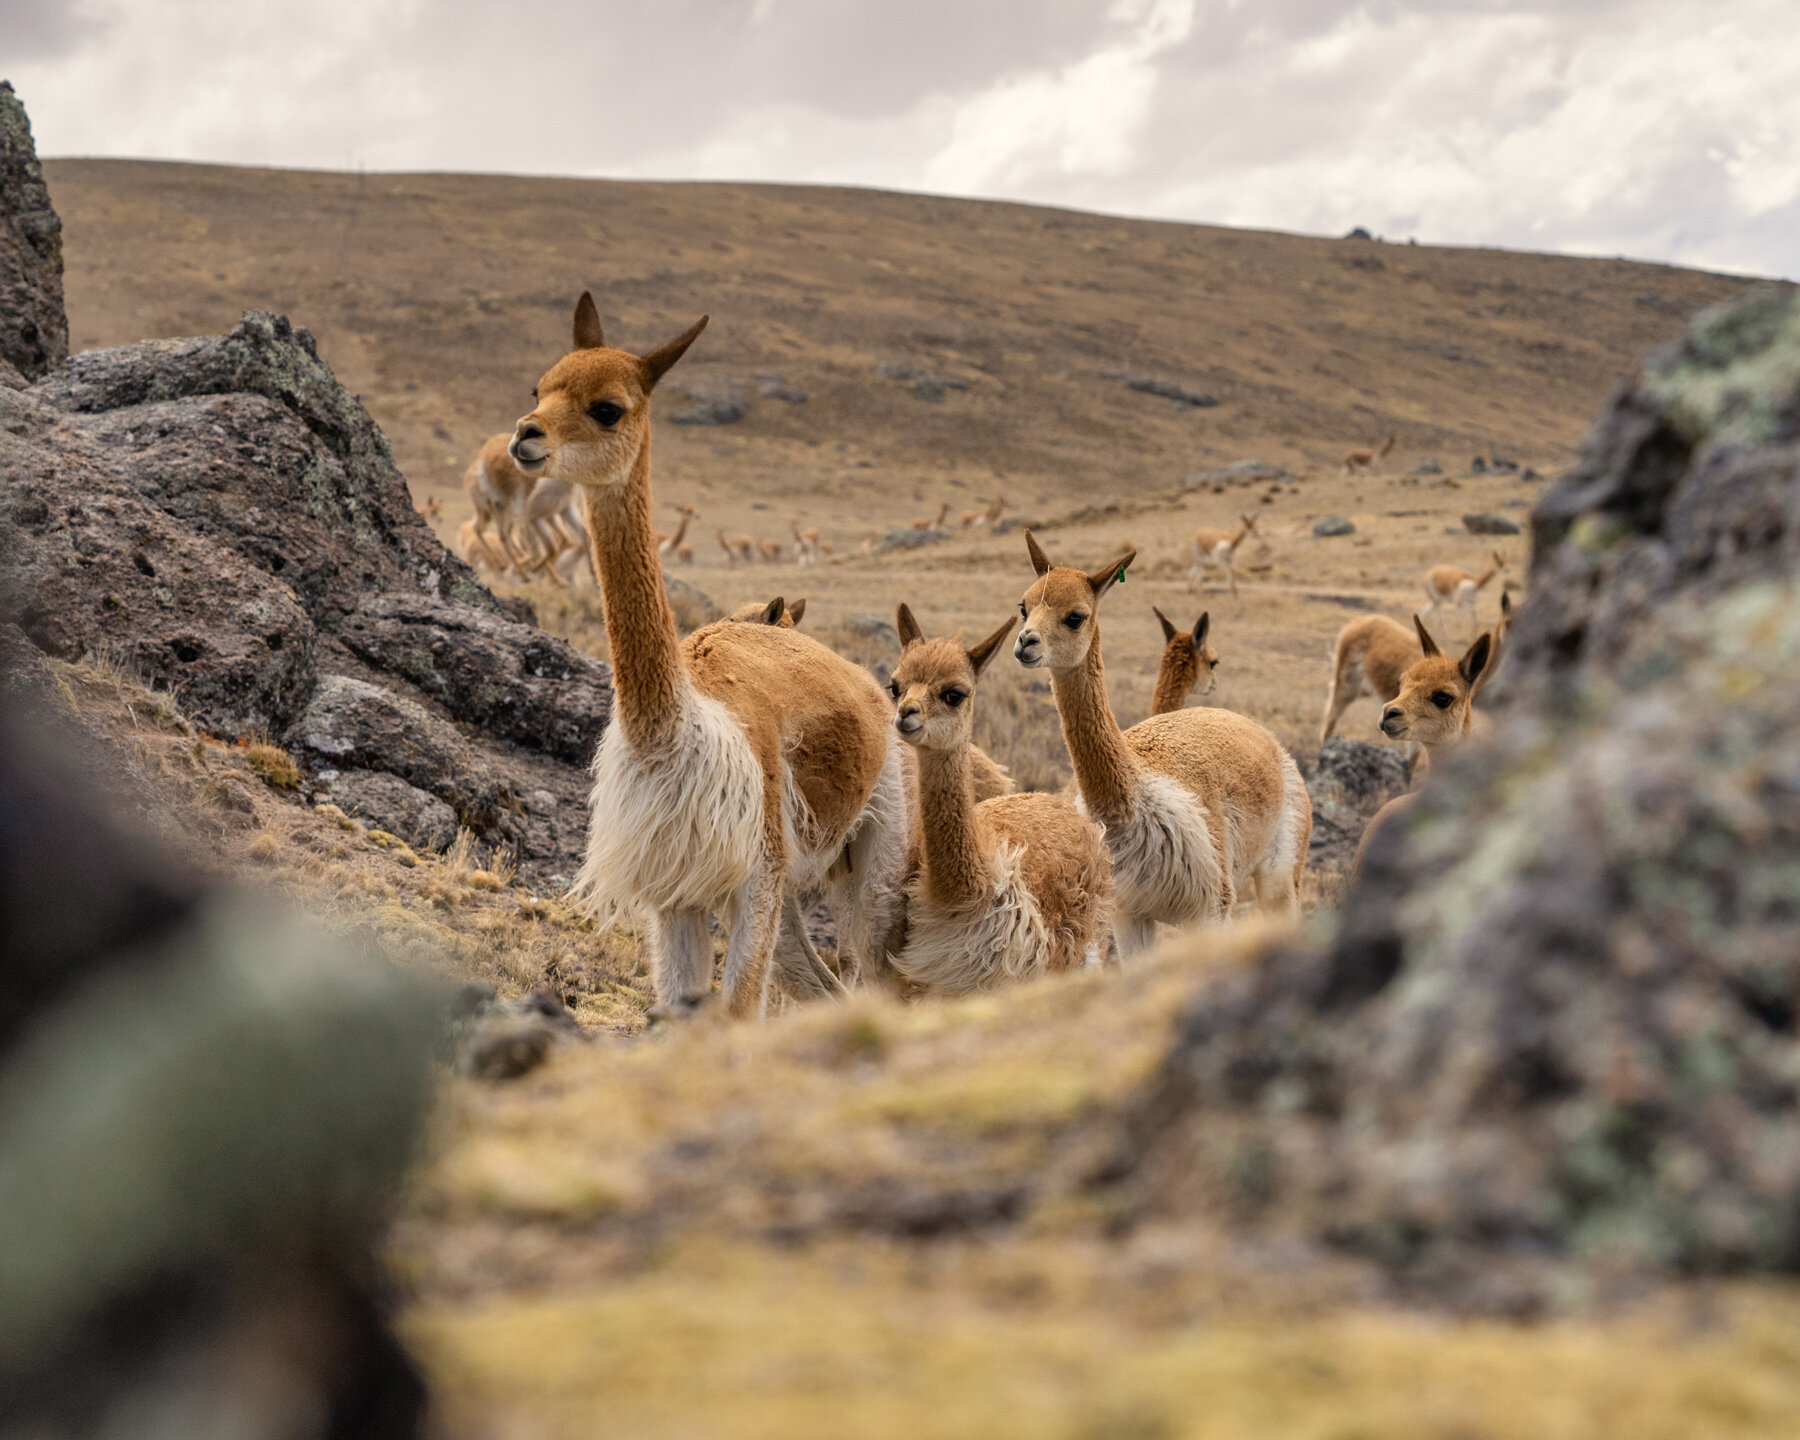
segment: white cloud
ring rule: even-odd
[[[1338,233],[1354,224],[1429,241],[1562,248],[1800,276],[1800,58],[1791,0],[1322,0],[881,0],[511,0],[410,0],[375,6],[360,0],[73,0],[16,0],[14,78],[47,153],[145,154],[250,163],[834,181],[985,195],[1203,221]]]

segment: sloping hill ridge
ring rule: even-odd
[[[253,306],[293,316],[381,423],[417,496],[456,485],[473,445],[523,412],[531,383],[566,343],[569,303],[584,285],[595,288],[609,335],[628,347],[651,344],[709,311],[713,326],[670,384],[678,399],[732,397],[749,411],[730,427],[661,427],[658,465],[710,502],[709,522],[749,499],[806,497],[820,519],[876,525],[911,511],[915,486],[1006,490],[1028,505],[1123,493],[1252,453],[1302,471],[1389,431],[1454,458],[1498,448],[1540,459],[1565,457],[1616,382],[1698,306],[1730,297],[1745,280],[1641,263],[1301,237],[851,189],[442,175],[354,175],[67,159],[44,167],[68,234],[68,305],[74,350],[161,335],[221,333]],[[1127,386],[1122,377],[1145,376],[1219,403],[1196,407]]]

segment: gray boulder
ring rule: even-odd
[[[0,79],[0,365],[24,378],[37,377],[67,357],[68,332],[63,300],[63,269],[60,219],[52,205],[36,154],[28,118],[9,83]]]
[[[610,718],[612,695],[609,667],[541,631],[485,609],[402,592],[368,596],[343,622],[338,633],[346,647],[378,669],[402,676],[456,717],[491,735],[536,749],[580,767],[590,761]]]
[[[106,655],[158,688],[178,692],[189,714],[214,732],[233,737],[254,729],[280,730],[306,701],[314,679],[315,626],[291,588],[166,514],[121,479],[103,449],[30,391],[0,390],[0,618],[16,625],[40,650],[65,660]]]
[[[1312,534],[1318,538],[1334,538],[1355,533],[1356,528],[1353,522],[1341,516],[1324,516],[1316,520],[1312,527]]]
[[[347,813],[423,848],[439,852],[448,847],[455,839],[459,826],[458,815],[449,805],[392,774],[366,770],[349,770],[338,773],[329,783],[329,798]]]
[[[1465,530],[1472,534],[1485,535],[1513,535],[1521,533],[1522,527],[1516,522],[1507,517],[1491,512],[1465,514],[1462,518]]]

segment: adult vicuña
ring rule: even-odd
[[[663,581],[652,522],[650,397],[656,385],[701,333],[706,319],[643,357],[606,346],[592,296],[584,292],[574,314],[574,348],[542,376],[534,410],[516,425],[511,453],[524,470],[567,480],[581,488],[611,648],[616,709],[595,756],[587,853],[574,889],[591,903],[633,905],[652,919],[655,989],[671,1007],[711,988],[710,913],[722,913],[730,933],[721,990],[731,1015],[759,1013],[770,968],[785,993],[801,997],[841,988],[806,940],[794,896],[823,880],[832,893],[843,957],[876,963],[894,944],[910,820],[899,745],[888,722],[886,697],[869,674],[798,631],[777,626],[716,623],[679,640]]]
[[[1356,473],[1376,469],[1380,461],[1390,453],[1396,444],[1396,434],[1390,433],[1378,449],[1356,448],[1347,451],[1342,458],[1342,473],[1346,476]]]
[[[947,501],[942,503],[939,511],[935,517],[916,517],[911,522],[911,528],[918,530],[934,530],[942,527],[951,505]]]
[[[1191,631],[1180,630],[1154,605],[1153,610],[1161,626],[1166,643],[1154,687],[1151,714],[1163,714],[1183,709],[1189,695],[1203,676],[1205,683],[1199,694],[1210,694],[1216,685],[1217,652],[1208,639],[1210,613],[1202,613]]]
[[[720,545],[727,555],[729,565],[735,567],[740,561],[746,564],[754,563],[756,541],[746,533],[728,538],[722,527],[714,527]]]
[[[1415,632],[1386,616],[1372,615],[1346,622],[1335,641],[1332,674],[1320,734],[1320,745],[1330,739],[1344,710],[1354,700],[1368,693],[1384,705],[1398,695],[1402,673],[1423,653]]]
[[[1429,771],[1431,757],[1466,741],[1486,718],[1478,716],[1472,703],[1493,661],[1493,635],[1483,632],[1459,661],[1445,656],[1416,614],[1414,620],[1423,654],[1405,671],[1397,697],[1384,708],[1380,729],[1391,738],[1420,744],[1424,752],[1414,774],[1414,789],[1389,801],[1372,817],[1358,845],[1352,873],[1358,871],[1374,835],[1416,803],[1418,785]]]
[[[1479,593],[1496,575],[1509,569],[1507,559],[1496,550],[1491,553],[1491,564],[1478,575],[1452,565],[1437,565],[1428,570],[1424,578],[1424,586],[1428,601],[1425,613],[1436,617],[1447,607],[1453,605],[1467,610],[1471,628],[1476,624],[1476,607]]]
[[[521,471],[509,454],[510,435],[502,433],[487,438],[465,471],[464,486],[474,512],[473,520],[476,537],[488,545],[497,542],[509,565],[524,575],[524,559],[514,543],[514,530],[520,523],[523,504],[536,482]]]
[[[1037,578],[1020,603],[1025,622],[1013,652],[1026,667],[1047,667],[1084,811],[1102,824],[1113,863],[1116,926],[1122,955],[1137,953],[1152,944],[1156,922],[1183,925],[1229,918],[1241,888],[1252,886],[1263,907],[1293,912],[1311,831],[1311,806],[1296,764],[1265,727],[1241,715],[1218,708],[1194,708],[1153,716],[1122,733],[1107,697],[1097,616],[1098,604],[1135,556],[1135,551],[1091,574],[1052,564],[1028,531],[1025,540]]]
[[[1013,629],[1013,619],[968,650],[955,638],[925,639],[907,605],[900,605],[896,623],[904,647],[888,688],[895,699],[897,731],[918,755],[922,852],[920,870],[909,888],[907,944],[892,963],[903,980],[929,992],[960,994],[1043,973],[1099,964],[1109,947],[1110,859],[1098,827],[1061,796],[1044,793],[1013,794],[977,801],[971,762],[974,700],[978,677]]]
[[[961,512],[959,517],[961,529],[990,527],[998,521],[1005,505],[1004,495],[996,497],[985,509],[966,510]]]
[[[820,556],[822,543],[819,529],[811,526],[802,531],[797,520],[790,518],[790,529],[795,540],[796,562],[799,567],[804,568],[817,563]]]
[[[1234,532],[1204,527],[1195,531],[1190,543],[1192,561],[1187,576],[1189,593],[1193,592],[1203,578],[1204,566],[1212,563],[1225,572],[1233,599],[1237,596],[1235,566],[1238,549],[1246,538],[1256,529],[1255,518],[1246,514],[1240,516],[1240,527]]]

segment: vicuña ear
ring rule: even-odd
[[[1172,641],[1178,633],[1177,629],[1158,607],[1152,606],[1153,611],[1160,622],[1165,642]]]
[[[762,624],[772,626],[778,624],[785,608],[785,598],[778,596],[771,599],[764,608]]]
[[[1129,565],[1135,560],[1136,550],[1134,549],[1103,569],[1090,573],[1087,577],[1097,602],[1116,583],[1123,578]]]
[[[703,315],[694,325],[675,338],[640,358],[646,389],[653,389],[665,373],[679,361],[694,341],[706,327],[710,317]]]
[[[1465,681],[1472,685],[1485,668],[1490,657],[1491,635],[1484,631],[1477,638],[1459,663],[1459,669]]]
[[[1035,572],[1040,577],[1046,574],[1052,567],[1051,561],[1028,529],[1025,536],[1029,556]]]
[[[798,627],[802,620],[806,609],[807,602],[805,597],[800,597],[787,608],[794,626]]]
[[[1016,622],[1016,617],[1009,617],[999,629],[972,648],[966,650],[965,653],[977,677],[1009,635]]]
[[[1192,634],[1192,648],[1197,653],[1202,649],[1210,626],[1210,612],[1203,612],[1196,622]]]
[[[904,650],[922,641],[923,637],[921,628],[906,603],[900,603],[897,612],[896,627]]]
[[[1442,653],[1423,623],[1419,616],[1415,613],[1413,618],[1424,656],[1436,656]]]
[[[575,349],[604,348],[605,344],[601,322],[595,303],[590,292],[584,290],[577,304],[573,321],[573,344]]]

